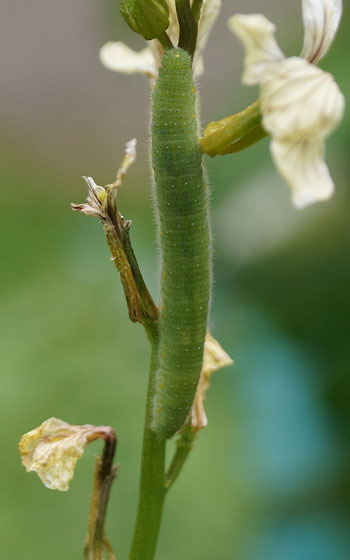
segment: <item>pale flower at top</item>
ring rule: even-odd
[[[149,42],[149,46],[138,52],[130,48],[122,42],[107,42],[100,50],[99,54],[101,63],[108,69],[125,74],[141,73],[153,79],[156,78],[163,52],[163,49],[156,39]],[[198,28],[198,34],[196,51],[194,56],[193,65],[195,77],[203,74],[203,62],[201,54],[203,51],[214,23],[219,13],[221,6],[221,0],[204,0],[202,5]],[[169,11],[169,18],[170,24],[167,30],[167,33],[174,46],[177,46],[179,35],[179,27],[176,13],[175,0],[167,0]]]
[[[328,51],[338,28],[342,11],[342,0],[302,0],[302,8],[304,28],[304,43],[301,56],[285,58],[274,37],[275,26],[261,14],[244,15],[238,14],[229,19],[229,26],[242,42],[246,50],[244,71],[242,80],[246,85],[259,84],[263,128],[272,135],[270,150],[276,166],[292,190],[292,199],[295,206],[301,208],[317,201],[327,199],[333,194],[334,185],[324,160],[324,140],[340,122],[344,109],[344,98],[332,76],[313,65],[324,57]]]

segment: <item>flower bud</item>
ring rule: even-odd
[[[164,32],[169,27],[169,9],[166,0],[123,0],[120,9],[122,15],[127,24],[137,33],[143,36],[146,40],[150,40],[156,38]]]

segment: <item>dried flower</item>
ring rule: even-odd
[[[233,364],[233,361],[230,357],[223,349],[219,343],[207,332],[204,348],[204,354],[202,370],[199,383],[197,389],[191,411],[191,424],[194,429],[198,430],[206,427],[207,423],[207,419],[204,407],[205,394],[210,385],[210,379],[213,372],[225,367]]]
[[[81,212],[87,215],[98,217],[103,220],[105,219],[105,215],[103,207],[103,203],[107,196],[107,192],[106,188],[97,185],[92,177],[84,177],[88,190],[88,195],[85,203],[80,204],[72,203],[71,205],[73,210]],[[137,142],[135,138],[126,143],[125,154],[117,172],[116,179],[114,182],[105,186],[111,188],[118,188],[120,187],[125,176],[130,167],[136,159],[136,146]]]
[[[76,464],[78,460],[82,455],[87,444],[99,438],[106,438],[113,432],[112,428],[105,426],[79,425],[71,425],[59,419],[52,417],[33,430],[23,435],[20,441],[19,446],[23,464],[28,472],[35,471],[45,485],[49,488],[63,491],[68,490],[69,484],[73,477]]]

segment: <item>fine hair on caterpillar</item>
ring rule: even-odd
[[[152,428],[162,437],[170,438],[184,424],[190,410],[201,371],[205,337],[207,329],[211,279],[210,266],[210,232],[208,214],[208,195],[202,167],[202,157],[199,143],[196,113],[196,91],[193,81],[190,56],[183,49],[175,48],[165,52],[153,94],[152,127],[152,161],[155,184],[155,204],[159,227],[161,254],[161,283],[159,365],[156,375]]]

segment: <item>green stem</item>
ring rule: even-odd
[[[176,0],[175,2],[180,31],[179,36],[179,40],[178,47],[179,47],[187,51],[193,59],[197,41],[198,27],[198,22],[196,22],[195,17],[190,4],[189,0]]]
[[[169,49],[174,48],[174,46],[171,40],[166,31],[162,32],[157,38],[160,43],[164,49],[164,50],[168,50]]]
[[[167,492],[178,477],[194,445],[195,440],[197,435],[197,431],[192,428],[190,423],[185,426],[181,432],[180,436],[176,442],[176,451],[165,476],[165,485]]]
[[[260,124],[252,129],[244,136],[238,140],[231,144],[224,150],[217,155],[223,155],[237,153],[246,149],[269,135],[269,133],[265,131]]]
[[[196,23],[198,23],[200,18],[200,14],[203,2],[203,0],[193,0],[192,5],[192,10]]]
[[[206,153],[212,157],[218,155],[222,155],[225,150],[234,142],[247,134],[252,129],[261,124],[261,117],[260,102],[258,100],[239,113],[233,115],[216,122],[212,122],[208,124],[204,132],[204,136],[200,140],[202,152]]]
[[[158,350],[159,340],[158,323],[149,323],[144,325],[152,347],[148,390],[146,408],[140,484],[140,489],[138,511],[129,560],[153,560],[156,548],[162,513],[163,504],[165,495],[164,476],[165,454],[165,439],[158,436],[150,428],[151,423],[154,393],[154,379],[158,364]]]

